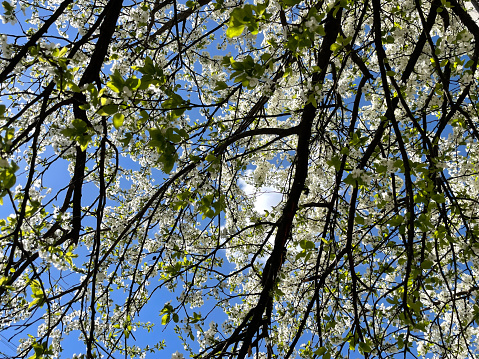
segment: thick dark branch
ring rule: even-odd
[[[115,30],[117,21],[122,7],[122,0],[112,0],[108,3],[109,8],[104,20],[101,25],[99,31],[101,31],[89,64],[85,70],[79,84],[80,87],[85,84],[91,83],[99,79],[99,73],[104,63],[105,56],[107,55],[109,45],[111,44],[112,36]]]
[[[290,235],[294,218],[298,209],[298,205],[305,183],[308,174],[309,164],[309,155],[310,151],[309,144],[311,138],[313,122],[317,112],[317,108],[310,103],[305,106],[299,128],[298,139],[298,143],[295,162],[296,166],[293,182],[287,201],[284,207],[282,215],[279,220],[273,250],[265,265],[262,280],[264,286],[256,307],[252,309],[253,315],[242,340],[243,342],[238,355],[239,359],[244,359],[249,352],[253,337],[258,330],[261,323],[264,311],[272,306],[272,295],[278,274],[282,266],[286,249],[287,240]],[[318,62],[318,66],[322,71],[313,75],[312,84],[315,85],[323,82],[326,75],[326,71],[332,54],[331,45],[334,44],[339,33],[342,10],[341,7],[334,18],[332,10],[327,16],[325,29],[326,33],[322,43]]]
[[[476,42],[479,42],[479,27],[477,24],[472,18],[468,12],[456,1],[458,0],[450,0],[451,7],[452,11],[456,14],[467,28],[473,35],[475,39]],[[476,6],[478,2],[474,2],[473,5]]]
[[[413,71],[421,53],[422,53],[425,43],[426,45],[427,38],[426,34],[428,34],[431,30],[436,21],[437,14],[437,10],[440,3],[439,1],[435,0],[432,4],[425,26],[422,31],[415,48],[413,52],[410,56],[410,60],[407,64],[402,74],[401,79],[403,83],[405,83]]]

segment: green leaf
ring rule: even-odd
[[[82,135],[77,137],[77,142],[80,146],[81,150],[84,151],[87,149],[88,145],[91,140],[91,136],[87,134],[86,135]]]
[[[134,77],[127,79],[127,81],[125,83],[126,87],[132,91],[136,91],[141,85],[141,80],[135,77]]]
[[[227,37],[232,38],[240,36],[243,32],[246,26],[244,25],[240,25],[236,26],[232,26],[227,29],[226,33]]]
[[[424,260],[421,264],[421,268],[424,269],[430,269],[433,265],[434,263],[432,261],[428,260]]]
[[[395,215],[395,216],[391,218],[388,222],[389,225],[395,227],[401,225],[403,223],[404,219],[405,218],[400,215]]]
[[[364,225],[365,221],[364,218],[358,215],[358,216],[355,217],[355,222],[361,225]]]
[[[14,171],[11,167],[7,167],[0,170],[0,190],[3,190],[8,189],[14,186],[16,182],[16,177],[14,173]],[[2,196],[4,195],[3,193]]]
[[[170,96],[168,99],[162,102],[162,108],[167,109],[174,109],[178,107],[184,103],[184,101],[182,97],[179,95],[174,93],[170,95]]]
[[[2,276],[0,279],[0,287],[2,287],[11,279],[8,277]]]
[[[333,156],[329,161],[328,159],[327,164],[334,167],[336,171],[339,171],[341,167],[341,158],[340,160],[339,156]]]
[[[471,68],[474,63],[474,60],[471,59],[467,61],[464,66],[466,68]]]
[[[172,133],[170,134],[169,134],[167,138],[172,142],[175,143],[180,143],[182,140],[181,136],[177,134]]]
[[[291,75],[292,75],[293,71],[291,67],[287,67],[284,71],[283,78],[285,78]]]
[[[79,119],[74,119],[72,122],[73,127],[77,130],[77,133],[83,133],[87,131],[87,125],[83,120]]]
[[[343,180],[345,184],[348,184],[354,187],[356,187],[358,183],[358,179],[357,179],[350,174]]]
[[[335,52],[339,51],[342,47],[343,46],[337,43],[335,43],[330,46],[331,51]]]
[[[177,158],[177,154],[175,153],[174,155],[168,154],[163,154],[160,158],[160,160],[163,164],[163,170],[166,174],[170,173],[174,166]]]
[[[395,39],[392,35],[390,35],[386,37],[385,42],[388,43],[392,43],[390,44],[394,43]]]
[[[369,344],[365,342],[359,342],[359,347],[360,351],[362,351],[364,353],[368,353],[372,351],[372,350]]]
[[[125,116],[124,115],[120,113],[116,113],[113,117],[113,124],[116,129],[118,129],[123,125]]]
[[[28,306],[29,309],[36,306],[43,307],[43,304],[45,304],[45,297],[43,294],[43,292],[39,293],[41,294],[36,294],[31,296],[35,298],[33,300]]]
[[[210,153],[206,156],[205,160],[206,158],[206,161],[211,162],[215,162],[219,159],[212,153]]]
[[[303,240],[300,241],[300,247],[303,249],[308,250],[315,249],[315,243],[311,241],[303,239]]]
[[[111,82],[108,82],[106,86],[110,88],[113,91],[117,93],[120,93],[120,89]]]
[[[70,89],[74,92],[79,93],[81,92],[81,89],[74,83],[70,82],[69,85]]]
[[[125,147],[128,146],[131,141],[133,137],[131,133],[127,132],[129,133],[125,133],[125,137],[124,138],[119,140],[122,144],[124,148]]]
[[[265,53],[261,55],[261,59],[265,62],[267,62],[272,56],[272,55],[268,53]]]
[[[113,104],[109,104],[105,106],[104,106],[97,111],[97,113],[101,116],[109,116],[114,114],[118,112],[118,105]]]
[[[7,14],[10,14],[14,9],[14,7],[7,1],[3,1],[2,4],[4,8],[5,9]]]
[[[315,355],[320,356],[321,356],[326,353],[327,349],[325,347],[321,347],[317,349],[314,353]]]
[[[221,81],[217,81],[216,84],[216,88],[215,86],[214,91],[216,91],[226,89],[229,87],[226,83],[227,82]]]
[[[170,320],[170,313],[167,313],[163,315],[161,320],[161,324],[164,325],[168,324]]]
[[[202,320],[201,314],[199,314],[195,312],[193,312],[193,318],[192,318],[188,321],[193,324],[198,322]]]
[[[185,129],[181,128],[182,129],[174,128],[174,131],[178,133],[183,139],[187,139],[189,137],[187,131]]]

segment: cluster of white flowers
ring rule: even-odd
[[[183,354],[178,351],[177,350],[174,354],[173,352],[171,359],[182,359],[184,358]]]
[[[10,58],[12,54],[12,50],[10,45],[8,43],[8,39],[7,35],[1,34],[0,35],[0,46],[2,57],[9,58]]]
[[[208,330],[203,332],[202,330],[198,330],[197,333],[198,342],[201,348],[205,348],[215,343],[216,339],[215,340],[215,336],[217,333],[217,324],[214,322],[210,322]]]

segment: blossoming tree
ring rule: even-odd
[[[475,2],[459,0],[406,1],[378,0],[266,0],[262,2],[227,0],[95,0],[12,0],[3,2],[0,66],[0,249],[0,332],[17,347],[15,358],[71,357],[63,343],[70,336],[81,339],[79,358],[145,357],[169,344],[158,339],[165,325],[176,330],[185,347],[173,357],[222,358],[307,358],[378,357],[474,358],[478,355],[479,177],[478,25],[473,18]]]

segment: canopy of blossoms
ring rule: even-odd
[[[169,343],[163,328],[173,329],[184,345],[172,358],[352,358],[474,358],[478,356],[479,224],[479,99],[477,1],[449,0],[265,0],[251,1],[223,0],[7,0],[2,3],[0,35],[0,318],[2,342],[15,347],[8,358],[114,358],[157,357]],[[65,344],[70,337],[81,340],[74,350]]]

